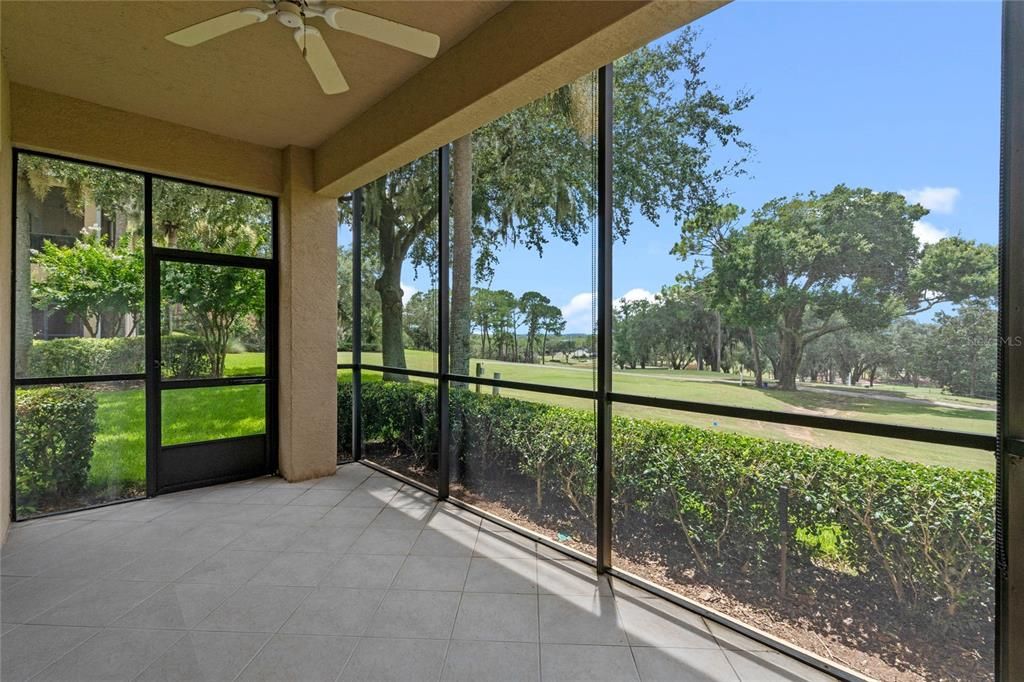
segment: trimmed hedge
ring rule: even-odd
[[[39,509],[79,495],[84,489],[87,481],[97,427],[96,417],[98,402],[94,390],[73,386],[57,386],[41,388],[18,389],[15,405],[15,459],[17,502],[20,509]]]
[[[145,364],[145,338],[140,336],[130,337],[100,338],[68,338],[32,342],[29,365],[30,377],[89,376],[109,374],[143,373]],[[207,375],[211,368],[209,358],[200,341],[191,335],[172,334],[161,338],[162,367],[166,378],[184,378]]]
[[[907,613],[931,618],[969,613],[984,621],[993,613],[993,583],[995,481],[992,473],[923,465],[643,419],[616,417],[613,421],[614,513],[619,546],[649,553],[678,540],[692,559],[690,566],[697,574],[738,576],[769,585],[778,579],[780,547],[779,495],[786,495],[788,507],[786,542],[791,586],[813,588],[798,581],[827,567],[875,592],[883,591]],[[480,482],[527,485],[533,505],[569,509],[578,537],[593,538],[592,503],[595,496],[595,424],[592,412],[455,389],[451,393],[451,443],[455,476],[470,489]],[[365,439],[414,455],[422,466],[435,466],[437,429],[434,387],[423,383],[365,382],[362,389]],[[350,449],[351,385],[339,385],[339,449]]]

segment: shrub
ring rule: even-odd
[[[201,340],[194,336],[182,334],[173,334],[161,337],[161,364],[163,377],[173,379],[209,376],[212,371],[211,360]]]
[[[106,338],[71,338],[37,341],[32,344],[30,359],[30,375],[36,377],[77,376],[92,376],[106,374],[118,374],[141,373],[145,372],[145,338],[140,336]],[[201,343],[196,337],[182,334],[172,334],[161,338],[162,365],[165,378],[184,378],[208,375],[211,369],[210,360]]]
[[[80,339],[85,342],[100,342],[106,346],[106,353],[101,366],[97,368],[97,373],[111,374],[132,373],[144,372],[146,351],[144,337],[122,337],[120,338],[98,339]]]
[[[30,355],[30,368],[31,376],[43,377],[50,376],[85,376],[101,374],[138,373],[144,372],[145,342],[143,337],[122,337],[118,338],[68,338],[33,342]]]
[[[19,389],[15,406],[15,455],[17,500],[19,507],[39,509],[77,495],[83,491],[87,480],[97,428],[97,400],[93,390],[73,386]]]
[[[884,590],[906,613],[941,619],[963,611],[983,620],[993,612],[992,563],[994,552],[994,475],[911,463],[642,419],[617,417],[613,420],[614,522],[620,544],[648,555],[680,539],[697,574],[742,576],[746,580],[771,585],[777,578],[780,539],[779,498],[785,493],[788,504],[787,545],[793,581],[825,565],[873,591]],[[591,412],[454,389],[450,401],[452,470],[469,489],[486,481],[508,488],[518,478],[527,480],[535,507],[558,505],[572,512],[578,537],[593,537],[592,501],[595,497],[595,421]],[[435,388],[421,383],[364,383],[362,407],[364,437],[413,454],[421,464],[431,464],[436,443]],[[350,414],[339,415],[339,439],[349,439]],[[351,405],[351,384],[340,384],[339,404]]]

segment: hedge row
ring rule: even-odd
[[[30,377],[83,376],[114,374],[143,373],[145,365],[145,338],[141,336],[108,338],[68,338],[33,342],[29,361]],[[166,378],[183,378],[208,375],[211,370],[210,360],[200,341],[191,335],[173,334],[161,337],[161,364]]]
[[[75,386],[56,386],[52,387],[18,389],[15,405],[15,459],[17,503],[20,509],[31,511],[58,504],[63,500],[72,499],[83,491],[87,481],[97,429],[97,398],[94,390]]]
[[[669,542],[684,546],[696,574],[739,575],[752,582],[771,583],[777,580],[783,531],[792,582],[828,567],[874,591],[886,593],[907,612],[925,616],[973,615],[988,619],[993,607],[994,475],[936,467],[642,419],[618,417],[613,420],[614,520],[620,551],[657,552]],[[571,513],[577,537],[593,538],[595,422],[591,412],[454,389],[451,394],[451,438],[454,475],[471,489],[483,482],[524,486],[534,507],[560,505]],[[364,438],[416,456],[424,466],[435,466],[437,425],[434,387],[418,383],[374,382],[363,385]],[[339,448],[350,449],[351,384],[339,386]],[[780,496],[786,497],[788,516],[779,518]]]

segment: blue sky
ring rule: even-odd
[[[707,47],[705,78],[727,95],[744,89],[755,95],[752,104],[737,118],[756,151],[745,177],[729,182],[733,200],[750,211],[772,198],[812,190],[827,191],[838,183],[904,192],[932,210],[918,230],[921,238],[932,240],[951,233],[994,244],[997,239],[998,204],[1000,3],[993,1],[963,2],[746,2],[739,0],[699,20],[700,42]],[[552,243],[540,260],[534,251],[508,248],[503,251],[492,286],[516,292],[538,289],[564,310],[571,331],[590,331],[591,245],[577,247]],[[645,295],[672,281],[686,266],[668,253],[679,232],[669,217],[654,224],[638,219],[627,242],[615,251],[615,297]],[[408,271],[404,281],[415,288],[427,288]]]

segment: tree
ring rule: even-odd
[[[727,310],[734,321],[759,327],[769,321],[777,338],[777,350],[771,359],[780,388],[793,391],[805,347],[814,340],[846,328],[864,331],[883,329],[897,317],[922,312],[941,302],[959,303],[972,298],[989,298],[995,295],[996,254],[993,247],[953,237],[922,248],[913,232],[913,224],[928,212],[897,193],[837,185],[830,193],[769,200],[744,227],[737,226],[742,212],[735,206],[715,207],[684,223],[681,238],[673,251],[683,259],[693,255],[711,258],[711,269],[697,274],[711,293],[713,305]],[[704,263],[699,259],[694,271]]]
[[[260,197],[184,183],[159,180],[153,182],[152,211],[155,243],[180,249],[257,256],[269,254],[272,220],[271,201]],[[262,272],[238,267],[192,265],[168,262],[162,265],[162,298],[166,306],[181,304],[186,317],[203,340],[216,376],[222,375],[227,345],[240,320],[247,315],[259,317],[262,313],[265,287]],[[27,185],[41,199],[54,188],[61,188],[67,209],[78,215],[84,214],[87,205],[94,205],[106,215],[123,214],[139,215],[143,196],[142,177],[135,174],[71,162],[27,155],[19,157],[20,188]],[[126,301],[132,286],[131,258],[117,262],[129,269],[116,275],[127,278],[111,295]],[[88,284],[69,277],[64,280],[68,295]],[[57,291],[47,291],[47,285],[33,282],[40,287],[40,297],[58,297]],[[28,267],[18,262],[19,276],[28,278]],[[141,294],[131,305],[141,307]],[[98,253],[94,248],[88,255],[95,260]],[[22,220],[19,204],[19,226]],[[20,226],[19,234],[27,231]]]
[[[352,249],[345,246],[338,246],[337,284],[338,296],[338,350],[351,349],[356,341],[352,337],[353,304],[352,269]],[[379,307],[374,305],[370,297],[375,294],[373,289],[374,279],[372,263],[370,267],[362,268],[362,317],[361,321],[362,333],[362,350],[380,351],[380,321]],[[364,266],[367,258],[364,253]],[[372,255],[368,258],[372,261]]]
[[[928,373],[929,360],[928,356],[930,344],[929,339],[934,330],[934,325],[923,324],[911,319],[896,320],[890,330],[890,351],[887,372],[899,380],[912,385],[916,388],[920,385],[921,378]]]
[[[471,297],[471,305],[472,325],[480,331],[480,357],[487,358],[489,351],[489,342],[491,338],[491,332],[494,327],[497,318],[493,293],[490,289],[474,288]]]
[[[959,307],[955,315],[944,312],[936,313],[935,328],[927,345],[927,375],[949,393],[956,395],[994,399],[996,391],[997,353],[997,313],[992,307],[980,302],[972,302]]]
[[[662,336],[661,331],[663,321],[659,319],[657,314],[658,308],[657,304],[645,299],[621,301],[617,307],[615,324],[613,330],[613,350],[616,364],[622,369],[627,365],[633,370],[639,365],[643,370],[654,358],[654,354]]]
[[[473,135],[470,133],[452,142],[452,161],[453,169],[452,204],[451,267],[454,276],[451,282],[451,301],[449,323],[450,368],[453,373],[468,375],[471,351],[471,334],[473,323],[474,308],[470,273],[472,268],[473,180]]]
[[[550,238],[576,243],[591,230],[597,197],[593,166],[596,150],[594,79],[586,78],[563,87],[484,126],[455,142],[452,149],[453,185],[451,235],[446,227],[443,237],[452,239],[451,372],[468,373],[470,326],[477,323],[470,283],[491,281],[497,252],[506,243],[520,244],[541,254]],[[653,221],[663,209],[680,218],[717,197],[717,186],[724,177],[738,172],[748,148],[732,118],[749,104],[749,96],[724,97],[702,79],[704,53],[696,47],[697,33],[685,28],[668,41],[648,46],[620,59],[615,66],[615,227],[618,238],[627,238],[634,208]],[[379,280],[384,330],[384,364],[404,368],[406,364],[401,344],[401,266],[407,260],[417,267],[428,263],[436,236],[436,161],[429,155],[370,184],[366,190],[367,219],[363,223],[367,234],[377,235],[381,267]],[[733,146],[741,157],[716,167],[711,154],[718,146]],[[513,356],[518,341],[512,335]]]
[[[721,350],[719,346],[722,334],[718,312],[709,308],[706,295],[698,285],[680,284],[663,287],[657,298],[666,326],[661,344],[667,349],[673,349],[672,355],[678,356],[673,365],[673,369],[680,369],[688,364],[691,358],[696,361],[698,370],[704,370],[709,360],[714,371],[719,371]]]
[[[547,356],[548,338],[549,334],[556,337],[560,335],[564,332],[567,323],[562,314],[561,309],[553,305],[545,305],[540,312],[540,326],[543,333],[542,339],[541,356],[541,361],[544,365]]]
[[[269,200],[257,196],[186,183],[155,180],[153,184],[153,239],[155,244],[179,249],[246,256],[269,256],[271,247],[272,206]]]
[[[45,241],[41,250],[32,255],[31,262],[42,271],[32,286],[33,305],[43,309],[51,307],[64,311],[68,316],[79,319],[90,337],[133,335],[141,316],[143,307],[144,273],[143,252],[124,241],[116,248],[110,248],[106,239],[91,235],[85,235],[70,246],[59,246],[50,241]],[[109,325],[108,329],[100,328],[103,323]],[[125,328],[126,316],[130,325]]]
[[[535,291],[526,291],[519,297],[518,307],[522,314],[527,331],[525,354],[527,362],[534,362],[535,347],[538,335],[541,331],[543,320],[551,307],[549,298]]]
[[[269,256],[272,221],[271,202],[260,197],[184,183],[165,181],[153,182],[153,209],[154,241],[179,249],[249,256]],[[211,363],[212,375],[223,376],[228,345],[244,318],[257,318],[260,327],[265,306],[266,284],[263,271],[238,267],[166,262],[161,265],[161,300],[164,307],[180,306],[191,328],[200,338]]]
[[[833,383],[836,373],[843,384],[854,385],[866,376],[872,387],[879,369],[891,363],[892,350],[891,339],[891,328],[869,332],[860,332],[847,327],[815,340],[806,347],[802,361],[801,375]]]
[[[417,292],[412,295],[405,307],[404,321],[406,334],[411,347],[420,350],[437,350],[437,334],[438,330],[436,304],[438,292],[435,288],[424,292]]]
[[[424,267],[433,272],[436,267],[437,215],[437,164],[435,155],[427,155],[364,186],[363,238],[369,246],[376,243],[374,288],[380,299],[381,321],[381,346],[384,364],[390,367],[405,368],[402,319],[403,307],[402,268],[406,258],[410,258],[415,268]],[[399,374],[386,374],[388,380],[405,381],[407,376]]]
[[[143,188],[141,176],[107,169],[22,153],[18,159],[18,175],[16,186],[15,301],[14,342],[16,375],[28,373],[29,354],[33,337],[32,308],[34,282],[30,265],[31,224],[30,207],[33,197],[39,201],[44,201],[52,190],[59,189],[63,196],[66,209],[70,213],[84,218],[87,206],[94,205],[107,215],[131,216],[137,225],[142,209]]]
[[[240,321],[246,316],[260,314],[264,308],[265,286],[263,272],[254,269],[173,262],[167,262],[162,265],[161,279],[162,301],[164,306],[179,306],[193,329],[197,333],[210,360],[212,376],[223,377],[228,344]]]

